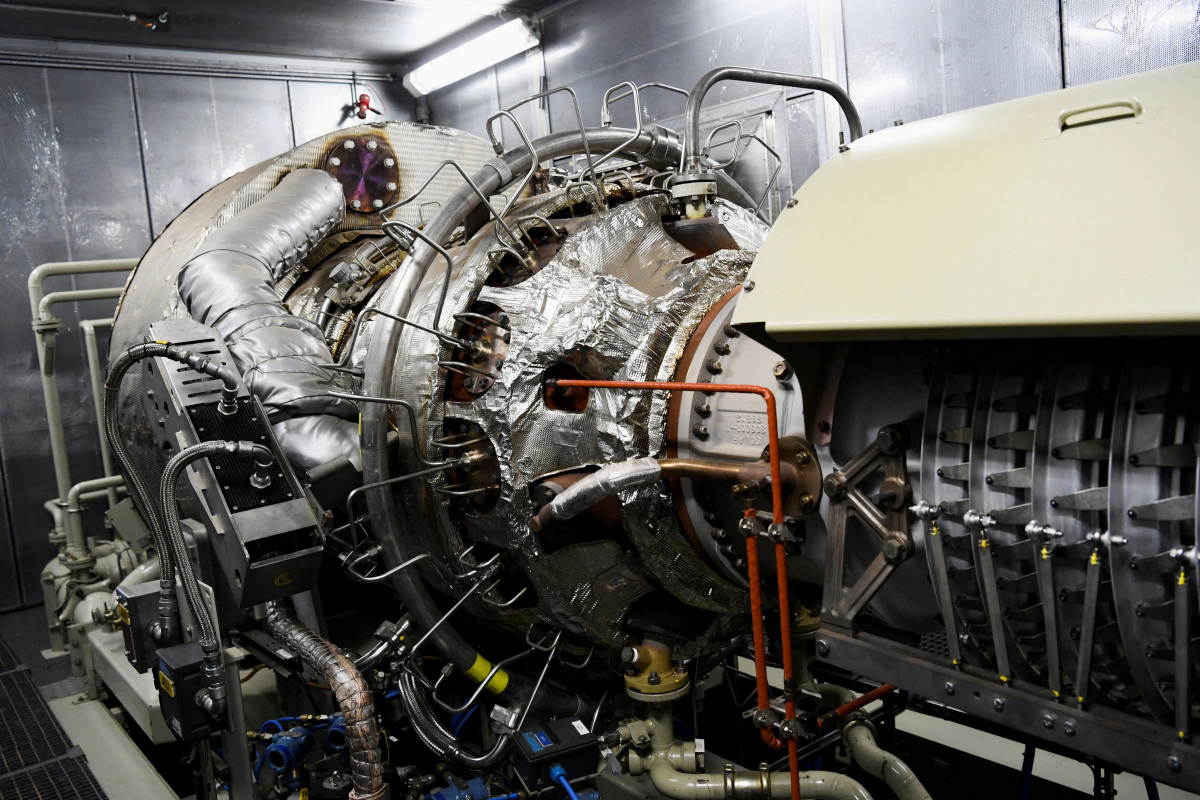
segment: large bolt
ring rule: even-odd
[[[910,550],[910,544],[908,539],[901,535],[895,534],[891,534],[884,541],[882,550],[884,555],[887,560],[894,563],[898,563],[904,560],[908,557]]]
[[[1181,770],[1182,766],[1182,761],[1178,756],[1172,755],[1168,757],[1167,762],[1168,768],[1173,772],[1177,772]]]
[[[695,437],[701,440],[706,440],[709,436],[709,431],[704,423],[697,423],[692,427],[692,432]]]
[[[366,146],[369,151],[375,151],[378,147],[378,143],[373,140],[367,140]]]
[[[720,355],[727,355],[732,351],[727,340],[719,340],[715,342],[713,347],[714,351]]]
[[[993,707],[996,712],[1002,712],[1005,706],[1005,702],[1003,698],[998,697],[993,700]]]
[[[718,541],[724,540],[727,536],[726,530],[720,529],[712,529],[710,533],[711,538]]]
[[[1075,732],[1075,728],[1074,723],[1070,721],[1065,721],[1062,727],[1063,732],[1067,736],[1074,736]]]
[[[706,370],[711,374],[715,375],[719,374],[723,371],[723,367],[720,361],[715,358],[713,358],[706,361],[705,366]]]
[[[341,162],[340,158],[336,157],[331,157],[328,161],[329,166],[334,167],[340,166]]]
[[[949,696],[953,696],[955,692],[955,685],[951,682],[945,682],[944,689],[945,693]]]
[[[1047,714],[1043,716],[1042,721],[1043,726],[1048,730],[1052,730],[1055,724],[1055,718],[1051,715]]]
[[[741,333],[737,328],[732,325],[728,324],[724,326],[723,331],[724,335],[729,338],[735,338],[741,335]]]
[[[708,417],[712,412],[711,404],[706,400],[702,400],[695,405],[695,412],[702,417]]]
[[[828,654],[830,648],[828,641],[823,639],[819,639],[816,646],[819,654],[823,656]]]
[[[354,140],[346,140],[343,145],[344,149],[349,150],[353,150],[356,146]]]
[[[388,168],[394,167],[396,162],[393,158],[389,157],[384,159],[384,166]]]
[[[785,361],[778,361],[773,368],[773,374],[778,381],[783,382],[789,381],[793,374],[793,371],[789,364]]]

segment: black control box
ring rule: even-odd
[[[139,673],[145,673],[155,665],[155,653],[159,646],[151,634],[151,627],[158,619],[159,582],[155,580],[126,587],[120,587],[116,590],[117,612],[123,634],[126,657]]]
[[[530,792],[539,790],[556,783],[549,771],[556,765],[561,766],[569,780],[593,774],[597,770],[600,741],[577,717],[549,720],[544,727],[535,725],[515,734],[515,745],[512,757],[515,770]]]
[[[204,688],[203,677],[203,650],[197,642],[187,642],[158,650],[155,675],[163,716],[177,737],[183,742],[192,742],[206,738],[212,733],[224,727],[224,720],[211,717],[196,702],[197,694]]]

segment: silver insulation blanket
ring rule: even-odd
[[[667,486],[660,481],[621,491],[625,532],[637,555],[614,540],[583,542],[548,550],[528,526],[534,511],[529,484],[555,472],[655,456],[664,452],[667,394],[593,389],[587,408],[579,414],[545,408],[541,382],[548,367],[567,362],[586,377],[622,380],[652,380],[672,377],[691,333],[714,303],[741,282],[767,229],[747,211],[717,200],[717,215],[742,248],[699,259],[667,235],[660,220],[667,208],[662,195],[649,195],[581,220],[554,220],[572,231],[553,260],[529,279],[508,288],[483,285],[490,271],[486,253],[496,240],[488,225],[458,254],[446,304],[447,312],[468,308],[475,299],[500,306],[511,320],[511,343],[494,387],[470,403],[444,401],[445,372],[436,363],[449,355],[425,334],[410,328],[402,331],[392,392],[418,407],[423,423],[414,443],[401,425],[402,440],[427,448],[440,435],[443,418],[466,419],[481,425],[498,453],[502,486],[497,507],[483,517],[454,512],[452,502],[416,482],[400,486],[396,495],[412,537],[453,567],[464,536],[513,551],[537,594],[536,608],[487,610],[517,626],[544,620],[601,643],[619,644],[621,621],[632,605],[660,585],[682,601],[720,615],[710,632],[714,641],[749,604],[745,592],[719,576],[696,551],[678,525]],[[409,313],[429,325],[445,266],[435,261]],[[533,209],[547,215],[569,204],[559,197],[537,197],[513,209],[514,218]],[[451,313],[444,314],[442,328],[451,333]]]
[[[264,197],[207,237],[180,271],[177,280],[179,294],[192,316],[220,332],[249,390],[263,403],[282,448],[292,461],[307,469],[326,462],[330,453],[347,457],[359,469],[356,405],[328,395],[335,388],[334,373],[320,365],[333,362],[323,331],[310,321],[290,314],[273,287],[285,271],[295,267],[329,231],[343,220],[345,205],[341,186],[325,172],[302,168],[287,175]],[[298,417],[307,418],[302,426],[281,424]]]
[[[109,348],[115,354],[144,341],[148,325],[157,320],[190,316],[177,291],[177,275],[199,246],[266,197],[284,177],[301,170],[323,167],[326,155],[347,137],[369,134],[381,136],[391,144],[399,166],[401,191],[417,188],[444,159],[457,159],[471,175],[494,155],[489,143],[479,137],[448,128],[395,121],[362,125],[331,132],[233,176],[197,199],[158,237],[130,277],[119,306]],[[121,424],[135,462],[149,474],[161,469],[164,457],[152,438],[141,405],[141,374],[130,374],[123,385],[120,397]],[[320,464],[348,451],[349,446],[343,426],[324,425],[313,431],[312,417],[294,416],[275,424],[275,430],[286,450],[295,451],[294,442],[301,439],[306,457]],[[265,302],[276,303],[336,249],[337,241],[328,239],[303,259],[281,259],[272,275],[273,293]],[[329,233],[352,238],[372,230],[378,236],[379,215],[348,211]],[[451,170],[445,170],[427,187],[422,200],[433,205],[445,200],[461,185],[461,178]],[[422,204],[414,203],[399,210],[396,216],[419,223]],[[287,406],[288,410],[308,405],[300,399],[312,393],[301,389]],[[354,350],[364,349],[369,339],[369,325],[365,325]],[[258,371],[271,372],[270,362],[264,362]],[[356,443],[348,452],[358,461]],[[299,310],[299,315],[311,319],[316,315]],[[307,369],[300,377],[309,378]]]

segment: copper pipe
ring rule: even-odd
[[[783,490],[779,447],[778,422],[774,395],[768,388],[752,385],[675,382],[557,379],[546,383],[566,387],[624,389],[646,391],[688,391],[757,394],[763,398],[767,407],[773,524],[784,523],[782,497]],[[747,536],[747,561],[758,690],[758,706],[761,711],[769,708],[767,688],[761,594],[756,535]],[[791,684],[791,643],[785,568],[781,542],[777,547],[777,570],[779,581],[782,642],[785,654],[784,665],[785,688]],[[793,800],[799,800],[799,771],[795,739],[788,739],[790,776]],[[761,728],[763,741],[773,747],[782,747],[782,741],[768,728]],[[785,719],[795,719],[795,707],[793,701],[786,704]],[[747,509],[747,518],[755,514],[754,509]]]

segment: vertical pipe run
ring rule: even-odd
[[[70,300],[83,298],[69,296],[76,293],[56,293],[48,297],[44,293],[44,280],[53,276],[131,271],[138,263],[139,259],[113,259],[109,260],[44,263],[32,270],[27,282],[34,330],[36,335],[38,357],[59,501],[65,502],[72,485],[54,361],[55,337],[61,322],[50,314],[46,300]]]
[[[764,399],[767,407],[768,449],[770,464],[773,524],[780,525],[784,523],[777,415],[774,394],[766,387],[743,384],[723,384],[653,381],[629,381],[558,379],[547,384],[565,387],[626,389],[641,391],[688,391],[757,394]],[[747,537],[747,563],[755,653],[758,710],[769,710],[764,643],[765,639],[756,533]],[[790,618],[785,562],[782,541],[776,550],[785,689],[785,720],[795,720],[795,706],[792,694],[792,668]],[[790,736],[787,740],[792,800],[799,800],[799,768],[795,738]],[[783,748],[783,742],[766,726],[760,731],[764,742],[772,747]],[[754,515],[754,509],[747,509],[747,519]]]
[[[90,380],[98,428],[103,431],[103,418],[104,370],[97,340],[97,329],[103,327],[111,327],[115,319],[114,318],[86,320],[79,324],[84,333]],[[100,450],[104,477],[110,477],[117,474],[113,462],[112,455],[105,436],[101,433],[100,438]],[[117,489],[111,487],[107,492],[109,509],[118,503]]]

